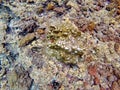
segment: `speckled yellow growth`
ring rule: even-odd
[[[78,39],[81,35],[81,32],[79,31],[75,25],[68,20],[65,21],[61,22],[62,23],[56,26],[57,27],[53,26],[50,26],[50,29],[48,33],[47,32],[47,37],[49,43],[48,46],[50,50],[51,53],[49,53],[51,57],[56,57],[56,59],[63,62],[68,64],[69,63],[75,64],[83,54],[83,53],[80,49],[79,51],[80,46],[79,48],[76,44],[77,48],[74,48],[74,46],[68,46],[74,44],[74,41],[75,40],[75,41],[76,43]],[[49,41],[53,40],[53,42],[49,42]],[[72,42],[72,38],[74,39],[73,41]]]

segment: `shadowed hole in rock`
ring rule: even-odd
[[[29,23],[25,22],[25,23],[21,28],[22,30],[18,35],[24,36],[28,33],[32,33],[33,32],[37,29],[38,25],[33,21],[32,20],[30,21],[27,22]]]
[[[7,25],[6,34],[10,34],[11,32],[11,28],[8,26]]]
[[[60,86],[61,88],[61,83],[57,82],[59,81],[53,80],[52,81],[50,84],[52,86],[53,90],[59,90]]]

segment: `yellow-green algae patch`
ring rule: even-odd
[[[76,64],[79,60],[83,54],[83,49],[82,51],[79,41],[80,43],[80,39],[81,33],[78,29],[71,21],[67,20],[63,21],[60,21],[60,23],[54,26],[54,25],[52,26],[51,24],[49,27],[49,31],[47,33],[47,46],[48,48],[47,53],[48,53],[50,57],[54,58],[54,56],[57,60],[67,64],[72,63],[72,64]]]

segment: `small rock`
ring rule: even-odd
[[[64,13],[65,9],[66,8],[61,7],[57,7],[53,9],[55,10],[54,11],[58,14],[60,15]]]
[[[47,7],[46,8],[48,11],[51,10],[55,9],[54,8],[54,4],[52,3],[48,3]]]
[[[8,82],[9,87],[10,85],[11,90],[12,88],[17,89],[18,87],[17,85],[16,87],[17,77],[17,73],[16,75],[15,71],[13,71],[7,74]]]
[[[2,77],[5,72],[5,69],[1,67],[0,66],[1,71],[0,69],[0,77]]]
[[[41,6],[37,8],[36,11],[37,14],[41,14],[44,10],[42,6]]]
[[[114,71],[114,75],[119,79],[120,79],[120,70],[119,69],[115,69]]]
[[[119,87],[120,85],[120,78],[118,81]]]
[[[28,34],[20,40],[19,45],[21,47],[26,45],[35,38],[35,34],[34,33],[30,33]]]
[[[4,53],[5,51],[5,49],[1,43],[0,45],[0,53]]]
[[[106,6],[106,10],[111,11],[113,8],[114,10],[115,4],[113,3],[111,3]]]
[[[22,65],[16,65],[13,71],[11,71],[7,74],[8,80],[8,85],[10,86],[10,90],[12,89],[15,90],[20,90],[20,89],[24,90],[28,90],[28,89],[30,86],[32,82],[32,80],[30,76],[28,71],[26,70],[25,69]]]
[[[46,31],[42,29],[38,29],[37,32],[39,35],[46,33],[44,32]]]
[[[117,12],[118,15],[120,15],[120,9],[118,9]]]
[[[100,86],[100,90],[105,90],[105,88],[101,87]]]
[[[120,90],[120,87],[116,81],[114,81],[112,85],[111,90]]]
[[[93,61],[93,59],[92,55],[88,55],[85,59],[86,62],[91,63],[89,62]]]
[[[120,6],[116,7],[119,9],[120,9]]]
[[[64,86],[62,85],[59,90],[65,90]]]
[[[97,77],[96,76],[94,80],[95,84],[96,85],[100,84],[100,79]]]
[[[33,58],[31,62],[32,62],[33,66],[34,65],[39,69],[43,67],[45,62],[44,63],[42,55],[36,54],[35,56],[33,53]]]
[[[76,9],[77,10],[79,10],[79,7],[77,3],[73,0],[69,0],[67,3],[67,6],[70,6]]]
[[[88,86],[88,82],[84,82],[83,84],[85,88]]]
[[[120,5],[120,0],[110,0],[113,2],[118,5]]]
[[[94,85],[92,90],[100,90],[100,89],[99,85]]]
[[[97,68],[94,64],[94,66],[89,66],[88,69],[89,74],[93,76],[96,76],[97,72]]]
[[[19,28],[20,28],[23,30],[18,34],[24,36],[28,33],[33,33],[36,29],[38,27],[36,21],[30,18],[26,18],[20,21],[21,26],[20,24]]]
[[[112,75],[108,77],[108,80],[111,82],[115,80],[114,76]]]
[[[120,44],[119,43],[115,43],[114,45],[114,49],[120,56]]]
[[[101,0],[98,1],[98,6],[103,7],[104,7],[104,2]]]
[[[94,22],[90,22],[88,25],[88,29],[89,31],[93,31],[95,28],[95,23]]]

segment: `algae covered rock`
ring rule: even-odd
[[[49,29],[50,29],[47,34],[47,38],[48,42],[47,47],[48,45],[48,52],[49,50],[48,54],[51,56],[49,57],[55,57],[57,60],[67,64],[72,63],[72,64],[76,64],[79,60],[83,54],[83,50],[82,52],[79,41],[81,34],[81,33],[78,29],[71,21],[67,20],[66,20],[62,22],[61,22],[55,26],[53,26],[51,25]]]
[[[16,65],[14,70],[13,70],[9,72],[8,72],[7,76],[8,80],[8,85],[10,86],[10,90],[28,90],[30,87],[32,83],[32,80],[30,76],[29,77],[29,72],[27,70],[26,71],[22,65]]]
[[[61,22],[58,24],[54,26],[51,25],[49,28],[49,30],[47,34],[47,38],[50,39],[55,39],[56,40],[58,38],[64,38],[65,39],[69,37],[70,36],[74,37],[78,37],[82,34],[81,33],[75,25],[68,20],[67,20],[63,22]]]

